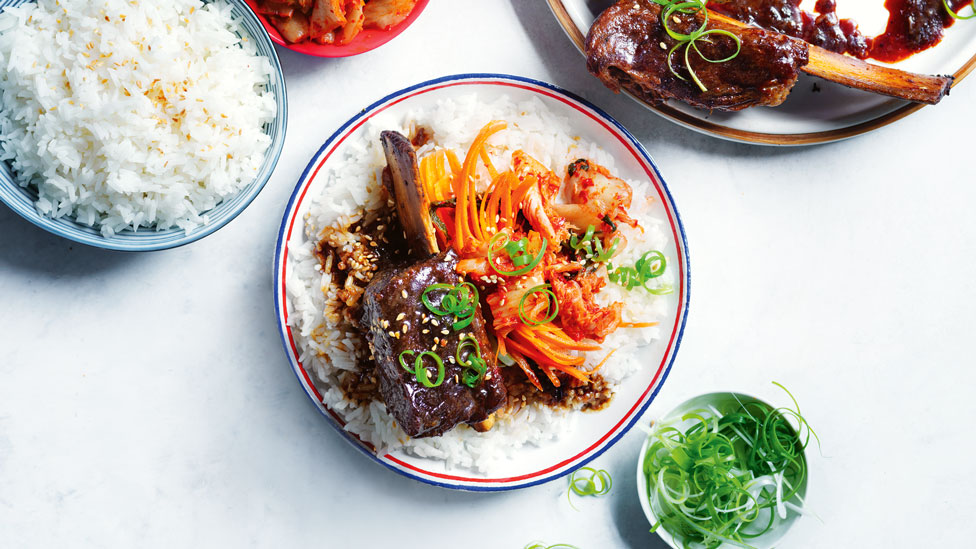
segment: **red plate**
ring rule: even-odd
[[[286,42],[276,28],[271,24],[269,20],[257,11],[257,0],[245,0],[248,5],[258,16],[273,42],[286,48],[303,54],[329,58],[346,57],[356,55],[367,52],[379,47],[393,39],[413,23],[428,4],[429,0],[419,0],[407,18],[400,23],[387,30],[373,29],[363,29],[350,43],[343,45],[324,45],[311,42],[304,42],[296,44],[290,44]]]

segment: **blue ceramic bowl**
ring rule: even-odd
[[[0,200],[28,221],[49,232],[77,242],[100,248],[127,251],[149,251],[173,248],[193,242],[213,233],[234,219],[255,199],[270,177],[277,163],[284,143],[287,121],[287,102],[285,85],[280,63],[270,39],[259,20],[243,0],[220,0],[232,6],[232,15],[242,24],[242,34],[255,44],[259,55],[266,57],[273,68],[267,88],[275,96],[277,107],[275,120],[264,127],[265,133],[271,137],[271,144],[257,176],[235,196],[225,200],[207,212],[209,223],[189,233],[179,228],[160,230],[141,228],[137,231],[124,230],[111,237],[104,237],[98,229],[77,223],[71,218],[54,219],[39,214],[34,206],[37,195],[36,189],[21,187],[16,181],[11,168],[8,164],[0,162]],[[0,8],[25,4],[28,0],[0,0]]]

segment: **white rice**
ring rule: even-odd
[[[525,444],[539,445],[571,432],[578,412],[556,411],[544,406],[528,405],[512,416],[500,417],[491,431],[484,435],[462,425],[439,437],[411,439],[395,424],[382,402],[374,402],[362,408],[344,397],[337,378],[345,370],[357,370],[357,355],[365,347],[360,333],[342,321],[329,272],[322,272],[312,251],[322,228],[354,218],[364,209],[373,210],[380,206],[379,176],[386,162],[378,136],[382,130],[397,130],[406,134],[414,124],[432,128],[436,146],[450,148],[463,155],[481,127],[492,119],[508,121],[508,128],[487,141],[497,168],[508,169],[512,152],[521,148],[559,174],[576,158],[585,157],[614,170],[614,160],[597,146],[574,138],[568,120],[553,113],[538,98],[518,103],[505,96],[487,103],[473,95],[441,102],[433,109],[408,113],[401,118],[383,114],[371,119],[341,155],[333,156],[318,177],[326,179],[324,190],[312,203],[305,217],[305,235],[295,235],[290,243],[286,285],[289,303],[289,317],[303,365],[313,376],[325,404],[343,418],[347,429],[382,452],[400,449],[409,454],[444,461],[448,467],[459,467],[486,472],[510,458]],[[639,329],[619,329],[605,339],[605,351],[588,353],[586,367],[591,369],[602,360],[608,350],[620,347],[599,373],[614,386],[641,367],[637,350],[660,336],[657,327]],[[631,181],[635,198],[630,213],[645,229],[644,235],[628,227],[623,229],[631,245],[616,260],[618,265],[633,265],[643,251],[650,249],[664,250],[669,242],[661,221],[650,216],[652,187],[649,181]],[[624,322],[648,322],[666,316],[664,300],[644,291],[628,291],[610,282],[598,295],[601,303],[624,302]],[[665,284],[674,283],[669,270],[660,280]]]
[[[126,228],[153,227],[159,230],[175,227],[188,231],[208,222],[205,212],[238,192],[256,177],[271,141],[262,128],[275,118],[275,99],[265,88],[273,69],[267,59],[257,55],[253,43],[238,36],[239,24],[232,19],[229,5],[219,2],[205,5],[198,0],[134,1],[124,0],[41,0],[4,10],[0,17],[0,158],[10,162],[20,185],[37,187],[36,209],[44,216],[72,218],[109,236]]]

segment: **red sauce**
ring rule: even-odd
[[[954,23],[955,19],[948,13],[942,0],[885,0],[885,6],[889,13],[886,31],[871,41],[870,57],[881,61],[890,62],[899,61],[939,43],[943,37],[943,31]],[[961,8],[971,4],[973,0],[948,0],[949,6],[958,13]]]
[[[885,7],[890,14],[885,32],[874,38],[864,37],[854,20],[838,18],[836,0],[817,0],[814,14],[799,9],[800,0],[709,0],[709,7],[742,21],[802,39],[810,43],[838,53],[846,54],[863,59],[871,58],[886,62],[899,61],[939,43],[943,37],[944,29],[949,27],[956,21],[946,10],[942,0],[885,0]],[[973,3],[973,0],[946,0],[955,12]]]

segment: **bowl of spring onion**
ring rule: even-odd
[[[803,514],[808,476],[805,449],[816,436],[800,413],[796,400],[784,389],[795,408],[775,407],[751,396],[739,393],[710,393],[687,400],[650,427],[637,464],[637,484],[641,505],[653,531],[674,549],[724,549],[733,547],[767,549],[778,545],[796,520]]]

